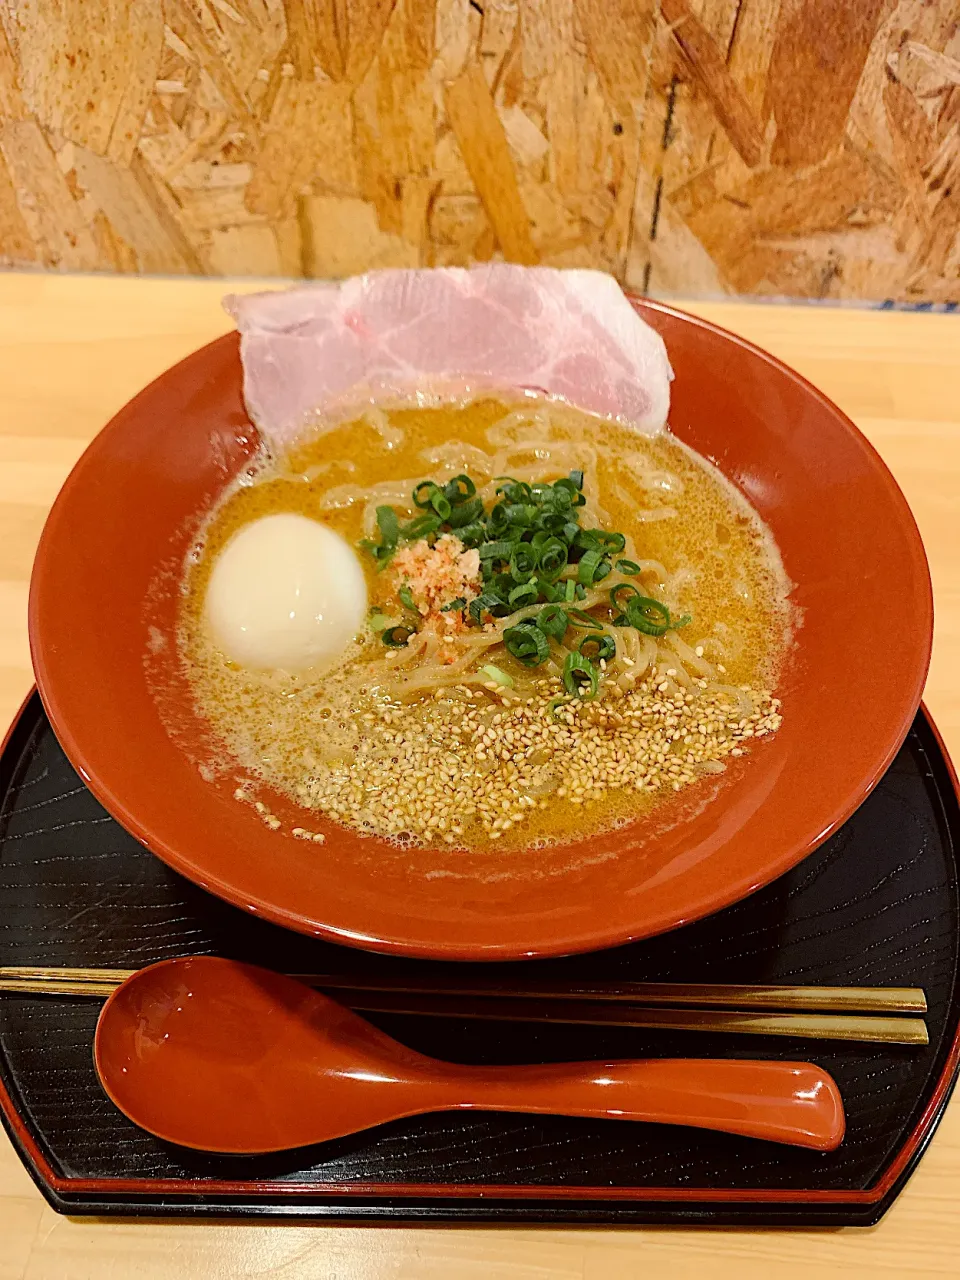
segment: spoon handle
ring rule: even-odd
[[[693,1126],[825,1151],[835,1150],[844,1136],[845,1120],[842,1099],[831,1075],[811,1063],[751,1060],[654,1059],[641,1061],[590,1062],[503,1068],[463,1068],[459,1081],[461,1096],[470,1100],[455,1103],[456,1107],[596,1118],[613,1118]]]

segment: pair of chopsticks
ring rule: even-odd
[[[325,974],[291,974],[302,982],[330,993],[355,1011],[522,1022],[767,1035],[914,1045],[928,1044],[927,1026],[921,1017],[904,1016],[927,1012],[925,993],[918,988],[779,986],[613,982],[568,984],[540,982],[518,988],[491,984],[458,982],[453,977],[424,984],[405,978],[368,978]],[[106,998],[136,970],[80,968],[0,967],[0,992]]]

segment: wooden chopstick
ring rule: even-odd
[[[458,981],[456,977],[434,977],[426,984],[402,977],[365,977],[323,974],[291,974],[304,983],[322,989],[373,992],[393,992],[408,995],[446,995],[475,998],[620,1002],[644,1005],[687,1005],[720,1008],[821,1012],[902,1013],[926,1013],[928,1004],[921,988],[649,983],[631,982],[589,983],[540,982],[530,987]],[[0,980],[28,979],[47,982],[123,982],[137,970],[130,969],[64,968],[17,966],[0,967]]]
[[[121,983],[114,981],[83,981],[79,980],[50,982],[33,978],[0,978],[0,993],[9,993],[69,996],[94,996],[106,999]]]
[[[548,1002],[479,997],[421,996],[386,993],[355,994],[348,995],[344,1002],[357,1011],[492,1020],[578,1025],[787,1036],[806,1038],[926,1045],[929,1040],[924,1020],[911,1017],[849,1016],[832,1014],[768,1013],[632,1007],[621,1003],[610,1005],[601,1002],[552,1000]]]
[[[64,982],[88,982],[111,983],[118,985],[139,970],[124,968],[82,968],[35,966],[0,966],[0,980],[16,981],[20,979],[53,983]]]
[[[730,1011],[628,1006],[621,995],[611,1003],[581,998],[563,999],[554,991],[545,1002],[540,995],[499,995],[371,990],[341,987],[344,1003],[359,1011],[490,1020],[767,1035],[919,1045],[928,1044],[927,1028],[921,1018],[857,1016],[815,1013]],[[37,969],[17,971],[27,976],[12,977],[10,968],[0,970],[0,991],[65,996],[93,996],[105,999],[133,970],[58,970],[55,979]]]
[[[688,1005],[721,1008],[752,1008],[788,1011],[904,1013],[923,1013],[927,1011],[926,997],[921,988],[868,988],[646,983],[579,984],[574,988],[564,984],[539,984],[534,988],[452,984],[448,986],[433,983],[426,987],[403,980],[384,980],[309,976],[301,979],[316,987],[357,991],[388,991],[400,993],[541,1000],[577,1000],[648,1005]]]

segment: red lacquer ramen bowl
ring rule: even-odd
[[[145,389],[101,432],[73,470],[52,510],[38,551],[30,598],[30,636],[39,688],[52,724],[68,756],[104,806],[154,853],[186,877],[233,904],[291,928],[362,948],[428,957],[470,960],[558,955],[609,946],[674,928],[738,900],[796,865],[851,815],[891,763],[918,706],[931,648],[932,606],[929,575],[917,528],[900,490],[875,452],[845,416],[813,387],[770,356],[713,326],[657,304],[642,304],[641,313],[664,336],[675,371],[671,429],[725,472],[757,509],[776,536],[803,620],[781,681],[784,727],[717,780],[707,778],[625,829],[551,850],[476,854],[443,850],[403,850],[311,818],[327,837],[322,846],[265,827],[252,807],[234,799],[235,777],[206,780],[207,728],[193,713],[172,646],[178,572],[201,519],[257,446],[243,406],[237,338],[233,334],[197,352]],[[288,831],[304,817],[278,798],[270,803]]]

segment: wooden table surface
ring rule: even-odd
[[[960,1101],[958,1095],[906,1191],[879,1227],[867,1231],[757,1232],[736,1230],[410,1229],[70,1221],[50,1211],[0,1132],[0,1280],[153,1280],[269,1277],[295,1280],[632,1280],[641,1275],[679,1280],[737,1276],[737,1280],[816,1280],[956,1276],[960,1265]],[[25,617],[31,559],[48,508],[85,443],[132,394],[175,361],[231,327],[219,304],[223,282],[0,275],[0,721],[9,721],[31,683]],[[770,349],[821,387],[859,424],[891,466],[917,516],[931,563],[937,607],[936,640],[926,699],[955,756],[960,748],[960,316],[712,303],[687,307]]]

